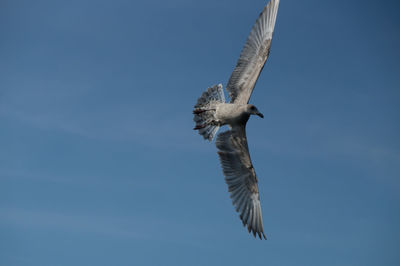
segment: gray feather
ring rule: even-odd
[[[264,235],[261,216],[261,210],[258,191],[257,178],[250,158],[245,130],[245,126],[236,126],[230,130],[220,133],[217,138],[216,144],[226,182],[228,186],[228,190],[231,194],[232,202],[236,210],[239,214],[244,226],[247,226],[248,230],[255,236],[258,234],[259,236]]]
[[[261,13],[253,27],[240,55],[239,59],[227,85],[227,89],[231,98],[231,102],[239,103],[243,104],[248,103],[254,87],[259,76],[269,55],[278,9],[279,4],[279,0],[271,0]]]

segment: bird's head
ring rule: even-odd
[[[254,105],[250,104],[247,105],[247,109],[246,111],[251,115],[257,115],[261,117],[262,118],[264,118],[263,114],[260,112],[258,110]]]

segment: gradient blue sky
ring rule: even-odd
[[[267,1],[210,0],[134,1],[35,1],[5,0],[0,6],[0,266],[111,265],[363,265],[400,265],[400,22],[398,1],[361,1],[281,0],[270,58],[260,77],[251,101],[265,114],[265,120],[254,116],[248,123],[249,144],[259,181],[267,241],[256,240],[247,233],[233,209],[218,161],[215,146],[202,140],[192,129],[192,107],[206,87],[219,82],[226,84],[253,23]]]

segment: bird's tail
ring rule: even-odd
[[[225,103],[225,98],[222,86],[222,84],[218,84],[208,88],[201,96],[194,107],[193,113],[194,115],[194,121],[196,124],[194,130],[198,130],[199,134],[211,142],[220,127],[217,122],[215,116],[216,109],[217,105],[221,103]]]

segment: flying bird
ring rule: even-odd
[[[230,102],[226,102],[223,89],[221,84],[212,86],[205,91],[198,100],[193,111],[196,130],[207,140],[212,141],[220,127],[227,124],[230,129],[217,135],[216,144],[220,161],[231,198],[236,210],[239,214],[244,226],[247,226],[249,232],[261,239],[266,237],[264,232],[258,186],[258,180],[250,157],[246,134],[246,124],[249,119],[250,115],[257,115],[263,118],[263,114],[253,105],[248,103],[254,87],[259,76],[269,55],[279,4],[279,0],[270,0],[259,16],[254,25],[241,52],[240,56],[228,82],[226,89],[229,93]]]

